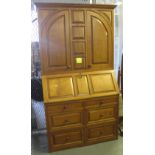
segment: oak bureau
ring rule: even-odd
[[[119,92],[113,67],[114,61],[114,11],[115,5],[76,4],[36,3],[38,12],[39,28],[39,36],[41,56],[42,78],[46,118],[48,137],[48,147],[50,152],[72,147],[83,146],[105,141],[117,139],[118,109]]]

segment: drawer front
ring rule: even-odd
[[[52,150],[57,150],[65,148],[67,148],[75,146],[79,146],[83,144],[83,139],[84,135],[83,134],[83,130],[81,129],[76,129],[72,130],[64,131],[63,130],[60,132],[56,132],[52,133],[50,137],[51,139],[50,138],[51,146]]]
[[[67,104],[57,105],[48,105],[46,108],[47,112],[50,113],[54,114],[55,113],[68,112],[72,111],[71,112],[73,111],[82,110],[82,103],[67,103],[69,104],[65,103]]]
[[[86,138],[88,143],[95,142],[97,142],[107,140],[116,139],[117,137],[117,124],[115,122],[111,123],[113,122],[105,124],[99,126],[95,126],[87,129],[87,138]]]
[[[55,134],[54,137],[54,144],[64,144],[73,142],[80,141],[82,140],[80,131],[75,131],[73,132],[68,133],[66,134],[67,133],[62,134],[64,133],[60,134]]]
[[[71,125],[82,124],[82,112],[78,112],[80,113],[70,113],[59,115],[48,115],[48,119],[49,127],[51,130],[53,127],[57,127]]]
[[[96,121],[104,121],[106,119],[115,119],[116,117],[117,111],[116,110],[116,106],[110,106],[105,108],[94,110],[92,110],[88,111],[88,123],[90,123]]]
[[[112,96],[110,97],[106,97],[102,99],[98,100],[94,100],[90,101],[92,100],[86,102],[85,105],[87,109],[98,108],[100,108],[106,106],[106,104],[115,104],[113,103],[117,104],[119,100],[117,99],[119,99],[118,96]]]

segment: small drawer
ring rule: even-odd
[[[56,113],[67,112],[71,112],[69,111],[73,112],[72,111],[82,110],[82,103],[69,103],[58,105],[60,104],[56,105],[52,105],[52,102],[51,105],[46,106],[46,109],[48,113],[52,113],[52,114]]]
[[[73,10],[71,11],[72,17],[72,23],[77,23],[75,24],[81,23],[85,23],[85,17],[84,10],[82,10],[76,9],[78,10]]]
[[[82,112],[78,112],[80,113],[70,113],[59,115],[48,115],[48,120],[49,128],[51,129],[55,127],[65,126],[70,125],[78,125],[82,124]]]
[[[96,127],[97,126],[92,127],[87,129],[87,139],[88,143],[90,141],[94,141],[107,140],[112,138],[116,138],[117,136],[117,126],[115,122],[111,122],[111,123],[104,124]]]
[[[116,106],[108,106],[108,107],[96,110],[92,110],[88,111],[88,123],[90,123],[96,121],[104,121],[106,119],[111,119],[111,118],[115,119],[117,113],[116,108],[117,110]]]
[[[106,104],[108,104],[113,103],[111,104],[116,103],[118,103],[118,96],[112,96],[110,97],[106,97],[102,99],[98,100],[96,100],[90,101],[92,100],[85,102],[85,105],[88,110],[89,109],[94,108],[98,108],[106,106]]]

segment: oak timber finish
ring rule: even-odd
[[[84,41],[74,41],[72,44],[72,51],[74,55],[79,54],[85,54],[86,52],[86,47],[84,46],[86,46]]]
[[[75,111],[73,112],[81,111],[83,108],[82,103],[74,102],[70,103],[66,102],[68,103],[59,104],[52,106],[48,106],[47,111],[48,114],[54,114],[67,112],[71,112]],[[50,103],[49,105],[51,105]]]
[[[43,92],[44,98],[46,119],[48,139],[48,146],[49,152],[75,147],[84,146],[110,140],[117,139],[118,110],[119,92],[113,67],[114,43],[114,11],[115,5],[77,4],[37,3],[39,27],[39,35],[41,56],[42,78]]]
[[[84,136],[83,129],[69,129],[71,130],[58,131],[50,133],[48,139],[49,137],[49,149],[50,153],[51,151],[55,151],[67,148],[73,147],[82,146],[84,142]]]
[[[115,119],[117,115],[117,107],[116,105],[114,106],[109,106],[105,108],[99,109],[89,110],[88,113],[88,125],[92,123],[92,125],[95,121],[95,124],[97,120],[99,122],[109,119],[115,120]]]
[[[113,68],[113,42],[112,37],[113,33],[112,28],[109,21],[105,20],[105,18],[102,14],[102,16],[97,12],[90,10],[88,10],[87,13],[87,23],[88,28],[87,33],[88,37],[88,44],[87,51],[89,51],[88,57],[89,63],[90,66],[95,69],[102,69],[109,68],[107,69]]]
[[[80,70],[80,71],[87,70],[91,71],[96,70],[109,69],[113,69],[113,61],[114,43],[113,39],[114,33],[113,27],[114,9],[115,5],[93,5],[65,4],[37,4],[38,10],[40,45],[42,65],[42,75],[53,74],[57,74],[67,72],[72,72]],[[84,60],[79,64],[75,62],[76,57],[80,57]]]
[[[82,120],[83,122],[82,118],[83,116],[82,117],[83,113],[81,112],[75,112],[73,113],[65,113],[60,115],[58,114],[54,115],[52,114],[48,114],[49,128],[50,131],[58,129],[60,130],[60,129],[62,130],[64,126],[66,127],[70,127],[75,126],[73,127],[78,127],[82,126]]]
[[[55,70],[59,71],[70,70],[71,68],[71,58],[70,45],[69,34],[68,36],[69,30],[69,11],[67,10],[63,10],[53,15],[49,15],[48,19],[46,23],[41,29],[42,31],[40,35],[40,45],[42,64],[42,71],[44,72],[45,70],[50,73],[55,71]]]
[[[105,74],[94,74],[90,75],[90,79],[92,87],[93,94],[94,93],[102,93],[106,92],[115,91],[115,87],[114,82],[112,76],[112,74],[107,73]]]
[[[93,100],[88,99],[80,100],[76,102],[74,101],[59,102],[53,103],[49,103],[45,104],[45,108],[47,123],[48,134],[49,146],[49,152],[54,151],[55,151],[67,148],[87,145],[105,141],[110,140],[116,139],[117,137],[117,131],[118,109],[118,101],[119,97],[120,96],[117,95],[113,96],[109,96],[97,98],[91,99]],[[52,122],[53,117],[55,117],[55,121],[56,125]],[[59,142],[59,138],[55,138],[58,137],[62,137]],[[72,143],[73,138],[75,141],[75,143]],[[73,132],[73,135],[69,134]],[[69,136],[69,138],[65,138]]]
[[[114,105],[115,102],[116,104],[118,100],[118,96],[108,96],[103,98],[101,99],[103,100],[91,100],[87,102],[85,102],[85,104],[86,108],[90,110],[91,109],[95,109],[99,108],[99,109],[104,107],[108,104],[109,105]]]
[[[72,23],[85,23],[85,17],[84,10],[73,10],[71,11],[72,19]]]
[[[116,139],[117,137],[117,126],[115,122],[107,122],[109,123],[99,124],[101,125],[96,125],[92,127],[88,127],[87,130],[86,143],[87,145],[96,143],[105,141],[110,140]]]
[[[101,5],[103,4],[90,4],[92,5],[88,4],[78,4],[64,3],[36,3],[34,4],[38,7],[36,8],[58,8],[56,7],[63,8],[63,7],[70,8],[77,8],[75,9],[80,8],[90,8],[101,9],[99,8],[106,9],[113,9],[117,6],[115,5],[107,4]]]
[[[54,78],[48,79],[47,83],[48,89],[48,94],[49,98],[62,97],[69,97],[74,96],[73,82],[72,77],[57,77],[59,78]]]
[[[51,102],[55,102],[73,100],[77,100],[87,98],[99,97],[103,96],[112,95],[117,95],[120,93],[119,92],[117,84],[115,77],[114,71],[96,71],[92,72],[85,72],[79,73],[65,74],[42,76],[43,86],[43,91],[45,104]]]
[[[78,75],[80,76],[76,76],[77,90],[77,94],[78,96],[83,95],[89,95],[90,93],[89,87],[88,84],[87,76],[85,75],[80,75],[82,76]]]

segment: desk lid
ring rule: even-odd
[[[43,87],[44,101],[45,103],[54,102],[66,101],[73,100],[87,99],[89,98],[106,96],[113,95],[117,95],[120,93],[119,92],[114,72],[115,71],[112,70],[108,71],[101,71],[87,72],[67,74],[51,75],[44,76],[42,77]]]

